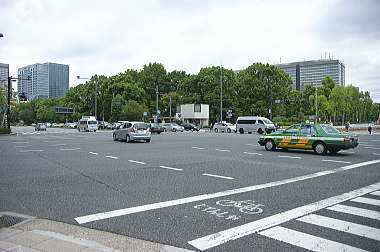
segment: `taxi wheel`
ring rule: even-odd
[[[113,137],[113,141],[114,141],[118,140],[116,138],[116,134],[114,132]]]
[[[126,137],[126,142],[129,143],[131,142],[130,137],[128,134]]]
[[[259,134],[263,134],[264,133],[262,129],[260,127],[257,132]]]
[[[240,127],[239,132],[240,134],[244,134],[244,130],[241,128]]]
[[[231,133],[231,129],[228,128],[227,131],[227,133]]]
[[[275,150],[276,147],[274,142],[272,141],[274,140],[268,140],[265,144],[265,148],[267,151],[271,151]]]
[[[218,129],[216,128],[214,129],[215,133],[218,133]]]
[[[317,143],[314,147],[315,154],[316,153],[320,155],[325,155],[327,150],[325,144],[321,142]]]

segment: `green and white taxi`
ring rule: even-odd
[[[277,148],[290,149],[301,149],[314,150],[315,153],[322,155],[327,153],[327,151],[334,154],[342,150],[358,147],[358,137],[352,133],[340,132],[335,128],[328,124],[294,124],[280,133],[274,133],[261,136],[258,142],[261,146],[265,146],[265,149],[269,151],[274,150]]]

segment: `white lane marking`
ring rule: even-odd
[[[89,154],[96,155],[98,155],[98,153],[93,152],[89,152]]]
[[[290,229],[278,226],[261,232],[259,234],[267,237],[299,247],[312,251],[322,252],[327,251],[337,251],[341,252],[346,251],[366,251],[354,247],[333,241],[315,236],[300,232]]]
[[[112,156],[105,156],[105,157],[113,159],[118,159],[118,157]]]
[[[134,207],[93,214],[85,216],[77,217],[74,219],[80,224],[105,219],[141,212],[157,209],[173,206],[194,202],[216,198],[226,196],[248,192],[277,186],[291,183],[305,180],[339,172],[373,164],[380,163],[380,159],[376,160],[364,162],[330,170],[316,173],[293,178],[276,181],[258,185],[251,186],[235,189],[219,192],[194,196],[190,197],[173,200],[162,202],[155,203]]]
[[[279,158],[284,158],[297,159],[301,159],[301,157],[291,156],[286,156],[278,155]]]
[[[349,151],[341,151],[341,153],[344,153],[355,154],[355,152]]]
[[[15,146],[15,148],[20,148],[27,147],[31,147],[33,145],[23,145],[21,146]]]
[[[204,150],[206,148],[196,147],[191,147],[194,149]]]
[[[373,155],[377,155],[380,156],[380,154],[378,153],[373,153]]]
[[[70,148],[66,149],[59,149],[62,151],[69,151],[78,150],[81,148]]]
[[[251,155],[261,155],[263,154],[258,153],[244,152],[243,151],[244,154]]]
[[[336,204],[343,202],[380,189],[380,182],[369,186],[346,193],[309,204],[309,205],[302,206],[261,219],[222,231],[187,242],[191,245],[200,250],[205,250],[242,237],[270,228],[311,213]]]
[[[58,140],[51,140],[47,141],[42,141],[45,143],[49,143],[58,142]]]
[[[28,144],[30,142],[13,142],[13,144]]]
[[[141,164],[145,165],[147,163],[143,162],[134,160],[127,160],[130,162],[134,163]]]
[[[257,146],[257,144],[251,144],[249,143],[244,145],[253,146]]]
[[[372,205],[376,206],[380,206],[380,200],[373,199],[369,198],[361,197],[357,197],[359,198],[352,199],[351,201],[360,203]]]
[[[41,152],[44,150],[21,150],[18,152]]]
[[[333,229],[339,231],[356,235],[372,239],[379,241],[380,239],[380,229],[378,229],[354,223],[341,220],[323,216],[314,214],[309,215],[305,216],[296,220],[311,224],[327,228]]]
[[[332,160],[325,159],[321,160],[324,162],[328,162],[343,163],[350,164],[351,162],[336,160]]]
[[[380,196],[380,191],[376,191],[369,194],[376,196]]]
[[[55,144],[53,145],[47,145],[50,147],[59,146],[63,146],[67,144]]]
[[[167,169],[171,170],[182,171],[183,169],[176,168],[164,166],[159,166],[160,168]]]
[[[326,209],[337,212],[345,213],[347,214],[359,216],[377,220],[380,220],[380,212],[375,211],[361,208],[339,204],[326,208]]]
[[[216,151],[225,152],[232,152],[230,150],[222,149],[215,149]]]
[[[380,148],[370,147],[364,147],[362,148],[371,149],[380,150]]]
[[[227,179],[232,180],[235,178],[229,177],[216,175],[212,174],[205,173],[201,175],[213,177]]]

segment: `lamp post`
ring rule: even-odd
[[[97,121],[97,100],[98,86],[98,82],[96,79],[95,84],[95,118]],[[90,80],[90,78],[83,77],[77,76],[77,80],[78,79]]]
[[[223,103],[222,99],[223,95],[222,83],[223,81],[222,77],[223,79],[222,74],[222,65],[221,67],[220,82],[220,122],[222,122],[222,118],[223,114],[222,111]]]

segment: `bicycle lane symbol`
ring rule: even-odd
[[[222,200],[214,202],[217,206],[216,207],[205,204],[201,204],[194,206],[194,208],[206,213],[213,215],[219,218],[223,218],[226,220],[238,220],[242,217],[239,215],[231,214],[230,212],[223,210],[225,207],[234,208],[238,208],[239,212],[244,214],[251,215],[259,214],[263,213],[263,209],[264,205],[257,203],[253,200],[247,200],[237,201],[226,199],[228,200]]]

